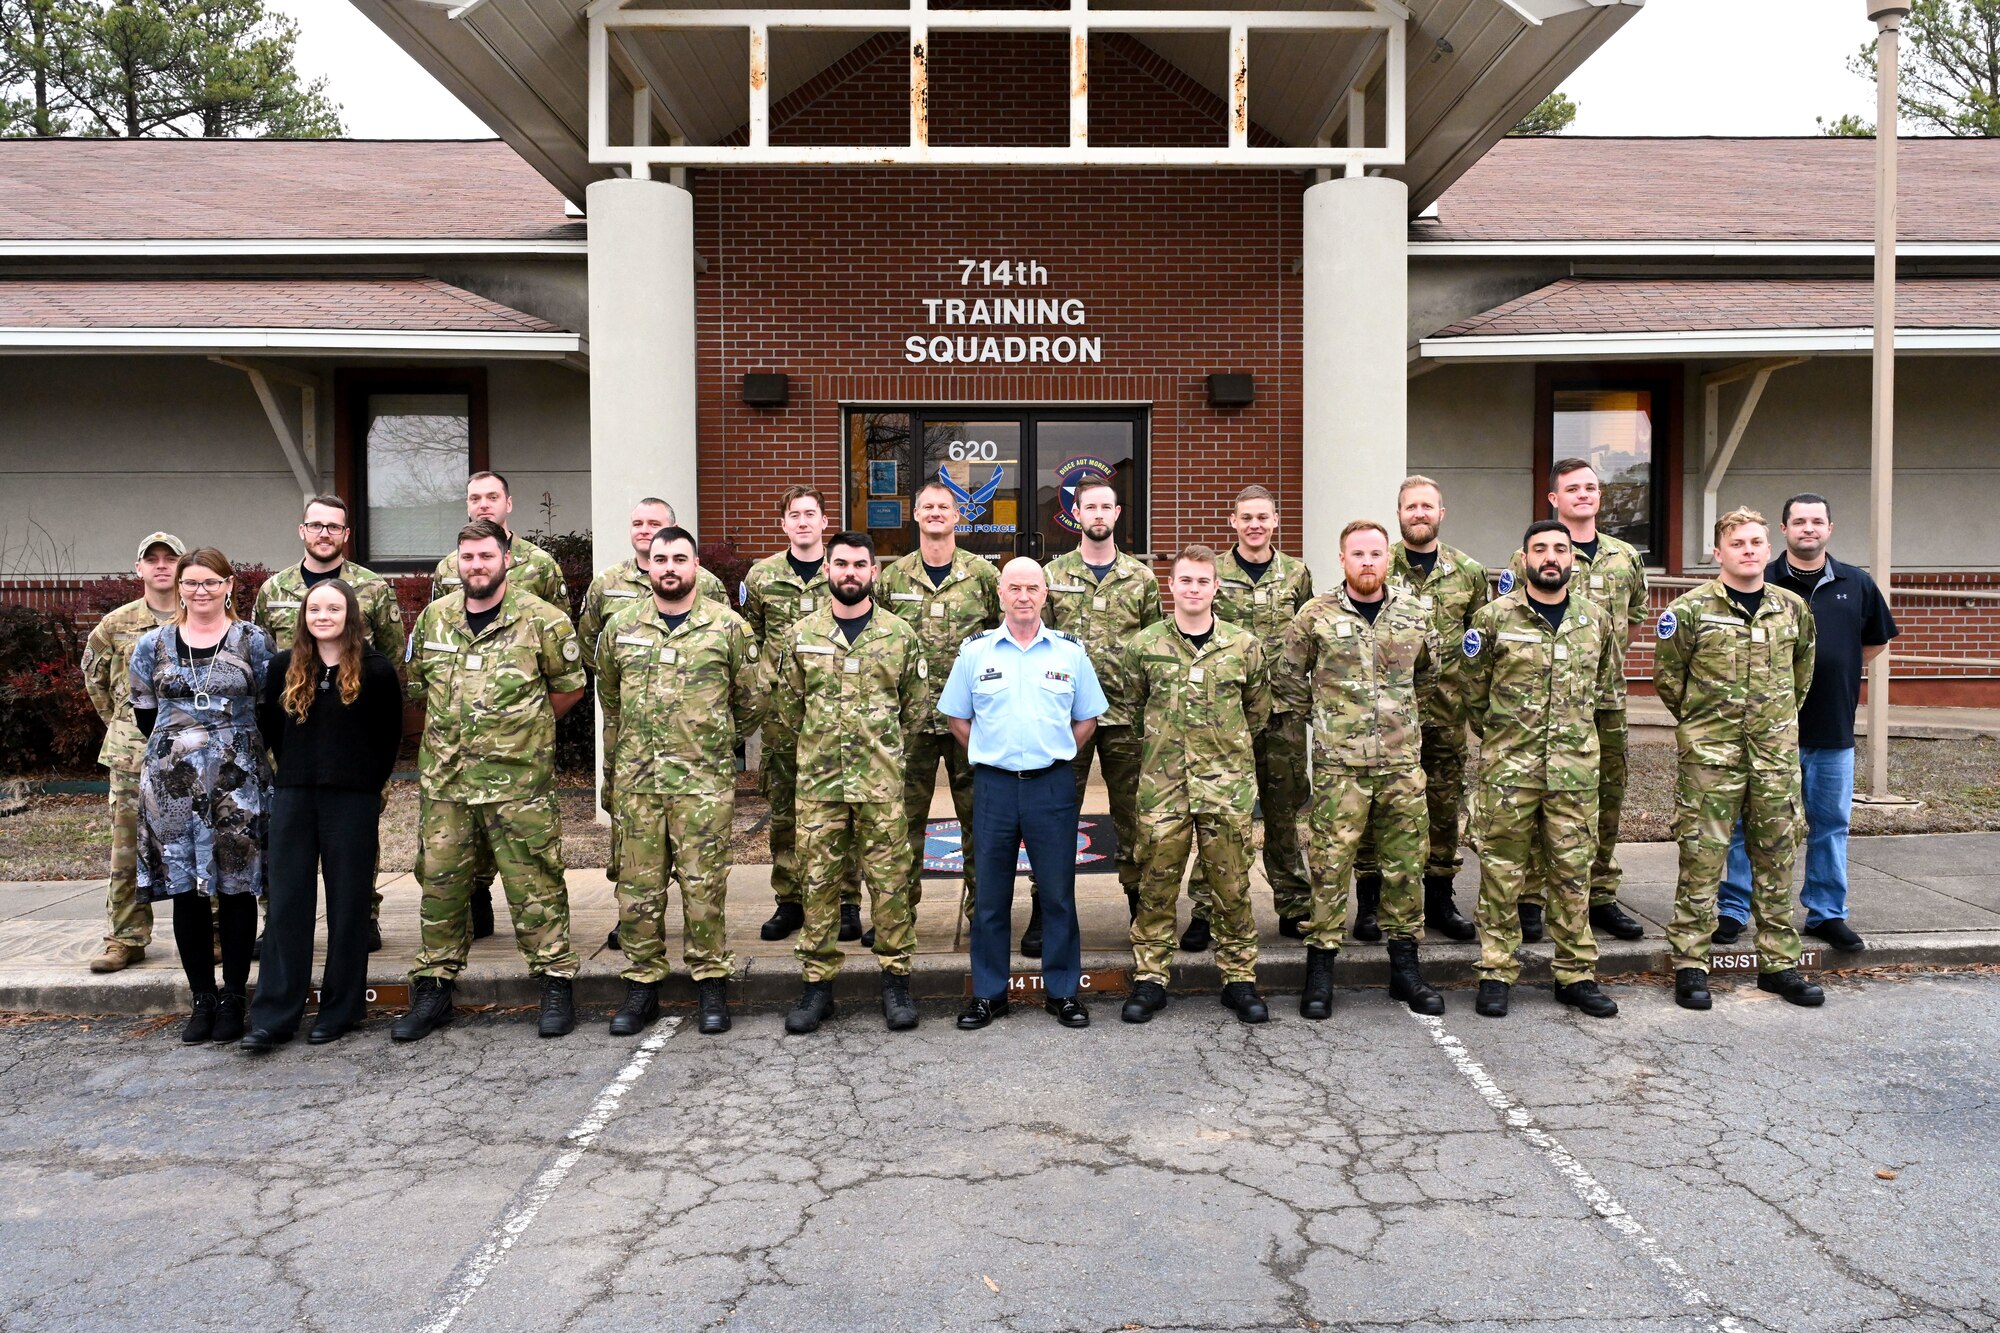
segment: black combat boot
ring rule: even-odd
[[[1780,971],[1760,973],[1758,980],[1758,989],[1778,995],[1794,1005],[1813,1007],[1821,1005],[1825,997],[1821,987],[1806,980],[1796,968],[1787,968]]]
[[[1234,982],[1224,986],[1220,999],[1222,1005],[1236,1013],[1240,1022],[1247,1024],[1261,1024],[1269,1020],[1269,1011],[1267,1003],[1258,991],[1254,982]]]
[[[1405,1002],[1413,1013],[1430,1016],[1440,1015],[1445,1011],[1442,995],[1426,982],[1419,968],[1417,943],[1411,940],[1391,940],[1388,945],[1391,970],[1390,991],[1393,998]]]
[[[888,1031],[908,1031],[919,1025],[919,1012],[910,994],[908,976],[884,971],[882,978],[882,1009]]]
[[[797,1034],[811,1033],[819,1028],[822,1022],[834,1016],[837,1012],[830,982],[807,982],[804,987],[802,994],[794,1009],[786,1017],[785,1026],[788,1033]]]
[[[1511,988],[1508,983],[1490,979],[1479,981],[1475,1009],[1477,1015],[1491,1017],[1503,1017],[1508,1014]]]
[[[1736,944],[1747,925],[1746,922],[1722,913],[1718,918],[1717,925],[1712,935],[1712,944],[1730,946]]]
[[[1589,910],[1589,919],[1593,930],[1605,932],[1620,940],[1634,940],[1644,937],[1644,925],[1637,919],[1628,914],[1615,902],[1592,906]]]
[[[1213,938],[1210,923],[1206,915],[1196,913],[1191,916],[1187,929],[1182,933],[1178,945],[1179,951],[1196,953],[1208,951],[1212,946]]]
[[[420,975],[412,980],[411,987],[411,1009],[391,1027],[391,1038],[399,1043],[418,1040],[450,1021],[453,1014],[452,997],[454,982]]]
[[[543,1038],[560,1037],[574,1031],[575,1024],[572,980],[567,978],[544,975],[541,979],[541,996],[538,1035]]]
[[[637,1035],[657,1019],[660,1011],[658,983],[628,981],[625,999],[621,1007],[612,1017],[609,1024],[609,1035],[616,1037],[629,1037]]]
[[[795,901],[779,901],[772,916],[760,928],[760,938],[766,941],[778,941],[786,938],[801,928],[804,922],[803,906]]]
[[[368,948],[369,953],[380,952],[384,946],[379,924],[379,921],[371,919],[369,923]]]
[[[1555,998],[1561,1003],[1578,1009],[1587,1015],[1596,1018],[1608,1018],[1618,1014],[1618,1004],[1602,992],[1595,980],[1586,979],[1573,983],[1558,983],[1554,989]]]
[[[1463,941],[1472,939],[1476,933],[1474,924],[1459,913],[1455,906],[1453,878],[1448,875],[1428,875],[1424,875],[1425,914],[1426,928],[1452,940]]]
[[[1355,876],[1356,911],[1352,933],[1357,941],[1374,943],[1384,939],[1377,920],[1382,880],[1377,873]]]
[[[702,1035],[717,1035],[730,1030],[732,1020],[726,997],[726,981],[722,978],[710,978],[697,981],[698,1003],[698,1032]]]
[[[1164,1008],[1167,999],[1164,987],[1159,983],[1148,979],[1135,982],[1121,1011],[1121,1019],[1128,1023],[1144,1023],[1149,1021],[1154,1014]]]
[[[182,1042],[189,1044],[196,1044],[210,1041],[214,1032],[218,996],[213,992],[193,994],[191,1012],[181,1035]]]
[[[1682,968],[1675,971],[1675,1002],[1681,1007],[1693,1010],[1709,1010],[1713,1004],[1708,986],[1708,975],[1705,970],[1697,968]]]
[[[1278,917],[1278,928],[1280,936],[1296,939],[1303,939],[1309,920],[1309,915],[1289,916],[1280,913]]]
[[[876,929],[871,925],[862,934],[860,942],[864,949],[872,952],[875,948],[876,940]]]
[[[1333,1003],[1333,971],[1337,950],[1322,949],[1308,944],[1307,949],[1306,974],[1300,1002],[1300,1016],[1310,1020],[1323,1020],[1330,1017]]]
[[[1545,936],[1545,914],[1542,906],[1528,903],[1520,903],[1517,908],[1523,942],[1528,943],[1541,942]]]
[[[491,887],[490,885],[475,886],[469,900],[471,935],[474,940],[489,937],[495,933],[495,918]]]
[[[219,1043],[236,1043],[245,1035],[247,1002],[244,993],[225,991],[218,996],[216,1005],[215,1018],[211,1039]]]
[[[1123,890],[1128,906],[1128,920],[1135,922],[1138,913],[1140,901],[1140,889],[1135,885],[1125,885]]]
[[[839,914],[838,939],[842,942],[854,942],[861,938],[863,931],[860,918],[859,904],[844,902],[840,905]]]
[[[1020,941],[1020,953],[1027,958],[1041,958],[1043,948],[1043,911],[1039,892],[1030,892],[1031,911],[1029,920]]]
[[[622,952],[622,945],[618,927],[614,925],[608,933],[605,944],[606,950]]]

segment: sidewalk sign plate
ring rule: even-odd
[[[1758,955],[1754,949],[1731,949],[1712,949],[1709,961],[1710,972],[1754,975],[1760,971]],[[1816,945],[1802,948],[1798,968],[1803,971],[1821,970],[1824,966],[1824,950]]]
[[[1129,989],[1128,970],[1121,968],[1085,970],[1081,973],[1079,994],[1086,995],[1098,993],[1123,993]],[[1007,995],[1010,1000],[1027,1002],[1047,996],[1042,974],[1038,972],[1023,972],[1010,975]],[[973,996],[972,981],[968,974],[963,993],[968,997]]]

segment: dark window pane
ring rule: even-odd
[[[1070,512],[1075,485],[1091,478],[1107,477],[1119,494],[1121,511],[1114,537],[1121,551],[1137,550],[1139,506],[1134,497],[1139,484],[1136,467],[1137,425],[1133,420],[1065,420],[1041,418],[1036,425],[1037,462],[1036,515],[1045,559],[1074,548],[1081,536]]]
[[[1554,391],[1553,455],[1556,460],[1578,456],[1589,462],[1599,477],[1603,492],[1598,524],[1600,530],[1635,545],[1650,563],[1659,560],[1652,518],[1654,511],[1654,395],[1649,389],[1597,388]]]
[[[465,394],[377,394],[368,396],[365,441],[369,558],[377,561],[434,560],[448,552],[465,515],[465,486],[470,467],[470,399]]]
[[[958,545],[971,552],[1004,560],[1016,552],[1021,494],[1023,426],[1021,420],[952,420],[925,416],[923,443],[923,476],[909,490],[936,476],[943,476],[958,496],[961,518],[957,531]]]
[[[885,562],[915,547],[914,531],[909,522],[912,482],[910,415],[906,412],[856,412],[849,414],[849,482],[848,525],[853,529],[867,532],[875,539],[879,557]]]

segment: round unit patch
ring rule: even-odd
[[[1473,629],[1466,632],[1463,638],[1462,645],[1464,656],[1468,659],[1475,659],[1483,649],[1483,638],[1479,631]]]
[[[1675,636],[1677,629],[1677,617],[1673,611],[1669,609],[1660,615],[1656,628],[1657,638],[1661,640],[1671,639]]]
[[[1497,586],[1499,595],[1505,595],[1511,592],[1517,583],[1513,572],[1511,568],[1501,571]]]
[[[580,657],[580,647],[574,638],[565,641],[562,647],[562,656],[567,661],[577,661]]]

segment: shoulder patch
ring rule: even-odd
[[[748,586],[747,588],[747,579],[739,582],[738,595],[738,600],[739,606],[747,604]]]
[[[576,639],[572,637],[564,641],[562,648],[562,655],[565,660],[573,662],[580,659],[580,647]]]
[[[1513,570],[1509,568],[1502,571],[1499,577],[1497,588],[1499,595],[1506,595],[1512,591],[1516,582]]]
[[[1477,629],[1468,629],[1462,640],[1462,649],[1464,656],[1468,659],[1473,659],[1478,657],[1484,646],[1484,638]]]
[[[1660,615],[1656,628],[1656,635],[1659,640],[1666,640],[1675,637],[1678,625],[1678,621],[1674,610],[1668,609]]]

